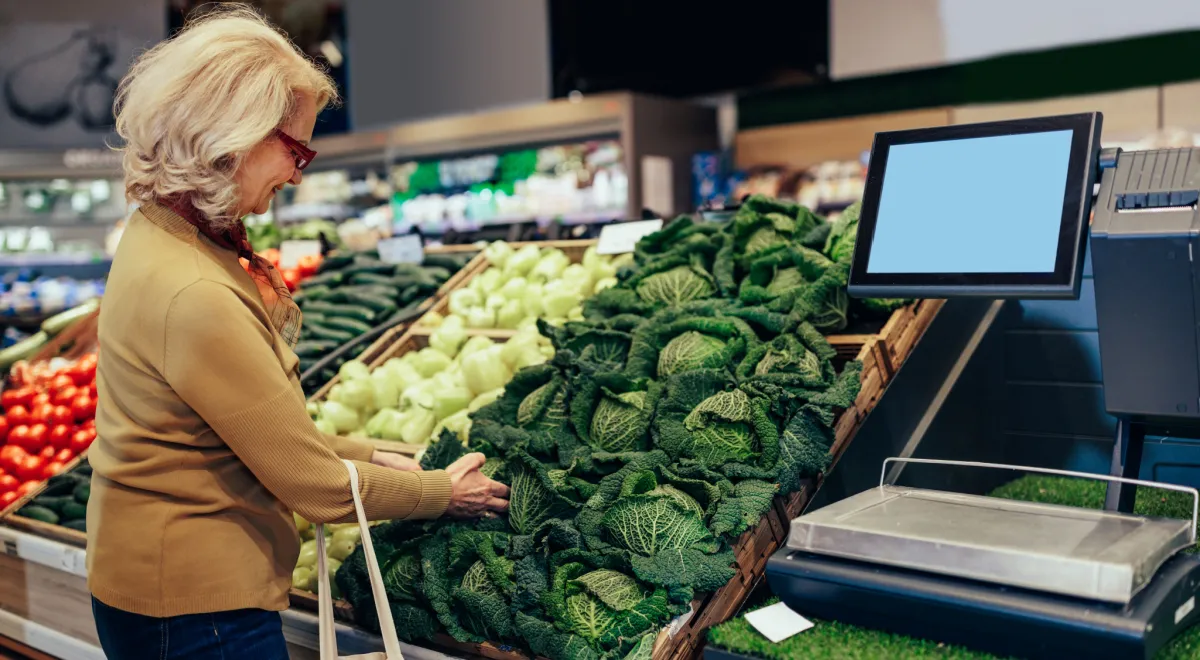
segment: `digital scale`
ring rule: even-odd
[[[1199,618],[1200,557],[1181,551],[1195,545],[1200,495],[1194,488],[1137,480],[1145,434],[1200,428],[1200,274],[1194,258],[1200,253],[1200,148],[1132,152],[1099,148],[1102,115],[1086,114],[881,133],[873,144],[849,286],[850,295],[895,298],[1077,298],[1079,294],[1095,184],[1100,181],[1090,232],[1106,409],[1119,419],[1110,475],[974,462],[893,457],[884,462],[880,485],[793,519],[787,544],[770,559],[767,570],[770,587],[785,603],[802,614],[954,644],[1001,655],[1031,658],[1147,658]],[[1109,481],[1105,511],[1025,502],[894,485],[908,463],[1039,472]],[[1131,514],[1138,485],[1185,492],[1193,497],[1192,520],[1156,519]]]

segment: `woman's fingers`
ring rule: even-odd
[[[477,452],[464,455],[447,467],[446,471],[451,474],[463,474],[481,468],[486,461],[486,455]]]
[[[508,500],[493,497],[489,497],[485,504],[489,510],[501,513],[508,511],[509,504]]]
[[[491,489],[490,494],[496,497],[503,498],[508,498],[510,490],[509,487],[502,483],[494,481],[491,481]]]

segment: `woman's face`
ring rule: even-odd
[[[243,161],[235,176],[240,193],[237,217],[241,218],[249,214],[263,214],[268,210],[276,192],[288,183],[299,184],[303,174],[295,168],[296,156],[279,138],[272,134],[254,148]],[[311,139],[316,117],[316,105],[314,99],[306,95],[300,95],[297,111],[292,119],[280,128],[284,133],[306,146]]]

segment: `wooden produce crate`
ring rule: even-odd
[[[421,303],[418,308],[422,316],[426,313],[438,302],[445,299],[449,292],[461,287],[468,275],[478,268],[481,262],[486,261],[481,252],[444,282],[434,294]],[[410,322],[393,327],[386,331],[361,353],[356,359],[369,364],[396,342],[414,323]],[[340,380],[336,374],[332,379],[310,396],[309,401],[321,401],[327,396],[330,389]],[[478,250],[475,246],[470,246],[472,250]],[[435,253],[431,248],[427,253]],[[466,252],[471,250],[462,250]]]
[[[811,479],[800,491],[775,498],[774,505],[757,525],[743,534],[734,545],[736,576],[723,587],[694,601],[691,612],[659,632],[653,648],[652,660],[689,660],[699,657],[704,646],[708,628],[728,620],[740,610],[750,595],[765,577],[767,561],[786,540],[791,520],[799,515],[815,490],[819,480]],[[942,305],[942,300],[923,300],[896,312],[878,335],[857,335],[858,351],[854,356],[863,362],[862,387],[854,404],[840,414],[835,426],[835,437],[831,452],[835,463],[855,434]],[[459,643],[443,633],[434,640],[433,645],[448,650],[496,660],[529,660],[528,656],[516,649],[487,642],[480,644]],[[851,344],[848,340],[842,343],[847,349]]]
[[[30,363],[47,361],[55,357],[59,357],[74,360],[96,350],[98,346],[98,327],[99,307],[97,309],[66,328],[52,338],[29,359]]]
[[[510,244],[514,251],[528,245],[535,245],[541,248],[556,248],[563,251],[572,263],[580,263],[586,250],[598,242],[594,239],[562,240],[531,242],[515,242]],[[482,252],[463,270],[464,276],[455,288],[461,288],[467,286],[473,278],[479,275],[491,266]],[[467,328],[467,336],[485,336],[495,339],[506,339],[515,335],[518,330],[506,329],[475,329]],[[426,314],[437,313],[444,317],[449,314],[449,300],[448,295],[440,298]],[[428,335],[436,328],[423,324],[425,316],[417,320],[413,327],[417,333]]]

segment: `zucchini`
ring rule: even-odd
[[[95,311],[99,304],[98,299],[94,299],[63,312],[57,314],[50,317],[43,322],[40,329],[48,335],[53,336]]]
[[[359,286],[342,287],[332,293],[321,302],[329,302],[339,304],[356,304],[356,297],[362,295],[368,295],[391,300],[399,294],[399,290],[393,287],[378,285],[363,285]],[[365,305],[370,307],[373,305]]]
[[[348,342],[356,336],[347,331],[314,324],[308,327],[312,336],[321,340],[337,342],[339,345]]]
[[[320,324],[325,322],[325,315],[317,312],[309,312],[303,314],[302,321],[303,324],[312,323]]]
[[[372,272],[359,272],[351,275],[348,281],[354,285],[362,285],[377,284],[389,286],[393,286],[393,279],[391,275],[385,275]]]
[[[79,464],[68,474],[78,476],[85,480],[90,484],[90,477],[92,473],[92,468],[86,459]]]
[[[462,268],[472,255],[456,256],[432,254],[426,253],[421,265],[429,267],[438,267],[443,268],[452,273],[456,272]]]
[[[67,528],[86,533],[87,530],[86,525],[86,519],[82,518],[68,521],[62,523],[62,526]]]
[[[346,317],[335,317],[328,318],[324,327],[350,332],[356,337],[371,330],[373,326],[358,320]]]
[[[335,252],[324,257],[317,270],[318,274],[323,274],[332,271],[337,271],[353,263],[354,259],[353,255],[339,252]]]
[[[27,505],[18,510],[18,515],[51,524],[58,524],[60,518],[54,511],[43,506],[33,505]]]
[[[332,288],[340,285],[344,278],[343,271],[339,271],[335,270],[315,275],[304,281],[305,287],[310,287],[323,286]]]
[[[78,503],[82,504],[86,504],[90,498],[90,483],[83,483],[77,486],[72,495],[73,499]]]
[[[61,515],[66,504],[75,502],[73,498],[69,493],[68,495],[52,496],[41,495],[33,499],[31,504],[34,506],[43,507],[52,511],[59,515]]]
[[[338,347],[337,342],[316,340],[303,341],[298,342],[293,350],[298,357],[303,358],[318,358]]]
[[[62,509],[60,521],[85,519],[87,514],[87,505],[74,501],[70,501]]]
[[[50,335],[44,331],[40,331],[26,338],[7,348],[0,351],[0,369],[6,369],[16,362],[27,359],[33,355],[49,341]]]

